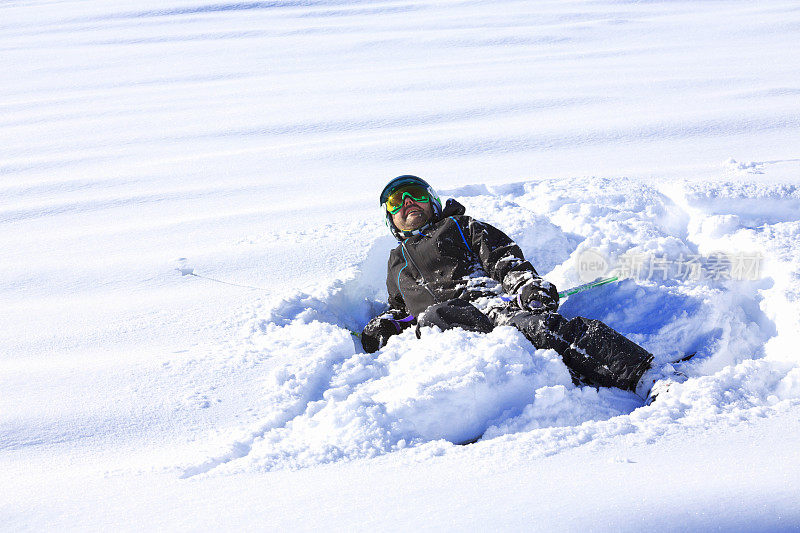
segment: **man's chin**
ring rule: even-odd
[[[425,217],[424,213],[416,213],[416,212],[409,215],[406,220],[406,227],[410,228],[405,231],[413,231],[418,229],[425,225],[427,221],[427,217]]]

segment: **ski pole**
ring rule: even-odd
[[[604,285],[619,280],[618,275],[613,277],[600,279],[584,284],[559,292],[559,298],[563,298],[570,295],[585,291],[586,290]]]
[[[604,285],[619,280],[618,275],[613,277],[600,279],[565,290],[558,293],[559,298],[563,298],[570,295]],[[501,296],[502,301],[512,301],[513,298]]]

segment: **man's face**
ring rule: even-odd
[[[397,228],[402,231],[412,231],[420,228],[426,224],[432,217],[433,213],[430,201],[423,203],[417,202],[407,195],[400,210],[392,215],[392,221]]]

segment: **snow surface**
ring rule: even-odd
[[[4,2],[0,7],[0,295],[0,529],[431,529],[790,530],[800,528],[800,461],[795,447],[800,428],[800,83],[800,9],[795,2],[448,1],[426,4],[400,1],[148,2]],[[691,378],[646,407],[630,392],[574,386],[555,352],[535,349],[513,328],[501,327],[486,335],[459,331],[405,332],[374,355],[360,353],[350,333],[384,308],[386,256],[393,245],[374,201],[385,180],[404,172],[428,177],[443,196],[459,198],[471,215],[500,227],[517,241],[542,275],[562,289],[582,283],[578,264],[588,251],[617,262],[638,255],[676,260],[722,253],[764,257],[754,279],[639,277],[572,296],[562,303],[562,314],[601,319],[652,351],[660,364],[697,351],[683,369]]]

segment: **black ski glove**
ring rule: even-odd
[[[367,353],[373,353],[383,347],[391,336],[398,334],[404,329],[397,320],[386,315],[382,315],[372,319],[365,327],[361,335],[361,340],[362,346]]]
[[[527,310],[537,313],[554,312],[558,309],[559,303],[559,297],[557,288],[553,284],[543,280],[539,279],[537,280],[532,280],[524,285],[518,290],[515,302],[520,309]]]

